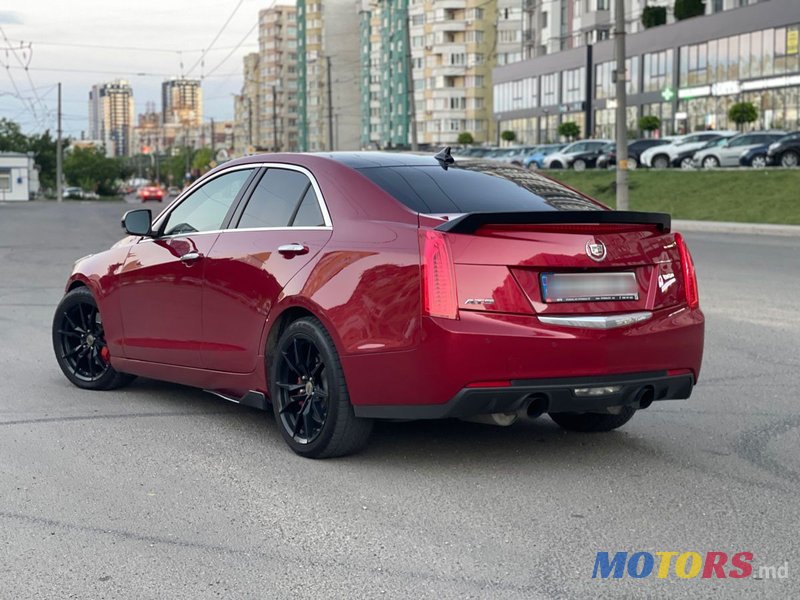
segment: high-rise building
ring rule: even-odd
[[[298,56],[297,41],[297,9],[292,5],[277,5],[259,12],[259,69],[258,134],[256,138],[258,147],[275,151],[296,151],[298,147],[297,108],[297,91],[298,85],[297,60]]]
[[[409,66],[409,55],[407,51],[408,28],[408,0],[362,0],[359,11],[360,43],[360,89],[361,147],[391,147],[406,146],[410,144],[410,113],[407,73]]]
[[[360,145],[359,76],[359,20],[353,16],[352,0],[315,0],[311,2],[297,0],[297,44],[298,50],[297,79],[298,91],[297,102],[298,148],[304,151],[357,149]]]
[[[132,88],[127,81],[121,80],[95,85],[91,88],[89,95],[89,137],[102,143],[108,157],[129,156],[131,152],[131,134],[134,118],[134,104]]]
[[[517,41],[513,48],[500,46],[496,24],[497,0],[449,0],[442,2],[429,0],[376,0],[362,0],[359,9],[360,38],[361,140],[363,146],[406,146],[410,144],[410,110],[407,73],[410,67],[412,73],[414,106],[419,143],[435,146],[457,143],[460,134],[469,133],[476,142],[494,141],[494,124],[491,115],[491,71],[499,53],[522,53],[521,33],[508,34],[509,41],[515,36]],[[520,3],[506,0],[509,5],[508,16],[521,25]],[[406,45],[408,39],[411,45],[410,60]]]
[[[202,125],[203,113],[201,81],[193,79],[187,79],[182,77],[168,79],[162,83],[162,112],[163,124],[168,124],[186,126],[198,126]]]
[[[234,152],[238,155],[243,155],[260,146],[260,122],[259,115],[261,95],[261,72],[259,68],[260,58],[259,53],[249,53],[243,57],[243,82],[241,93],[234,97]]]
[[[457,143],[460,133],[469,133],[475,142],[495,142],[496,134],[492,114],[491,73],[496,59],[497,35],[497,0],[449,0],[442,2],[431,0],[419,0],[410,7],[412,62],[419,136],[419,142],[437,146]]]

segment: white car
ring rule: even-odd
[[[611,140],[602,139],[597,141],[593,139],[573,142],[561,150],[545,157],[543,161],[543,168],[548,169],[562,169],[570,167],[576,155],[599,150],[613,141]]]
[[[732,137],[738,133],[735,131],[705,131],[677,137],[669,144],[652,147],[644,151],[640,156],[639,162],[642,166],[662,169],[670,167],[673,161],[678,155],[690,150],[699,149],[704,146],[707,142],[715,140],[721,137]]]

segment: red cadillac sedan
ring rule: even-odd
[[[279,430],[295,453],[316,458],[346,455],[366,445],[374,419],[434,419],[456,417],[506,424],[546,413],[565,430],[610,431],[656,401],[689,398],[701,367],[704,327],[693,263],[685,243],[666,214],[615,211],[538,173],[492,162],[454,160],[446,149],[435,156],[379,153],[281,154],[251,156],[224,164],[197,181],[152,221],[150,210],[129,210],[122,223],[127,235],[111,248],[77,261],[54,317],[52,336],[57,360],[67,378],[82,389],[118,389],[138,375],[202,388],[234,402],[274,411]]]

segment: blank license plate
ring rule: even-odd
[[[547,303],[574,302],[621,301],[639,300],[638,287],[635,274],[631,272],[621,272],[619,273],[540,273],[540,281],[543,301]]]

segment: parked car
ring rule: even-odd
[[[691,150],[697,150],[703,146],[708,142],[724,137],[732,137],[738,133],[734,131],[708,131],[685,135],[674,138],[669,144],[657,146],[646,150],[641,153],[639,162],[642,166],[662,169],[670,167],[672,163],[678,154]]]
[[[770,144],[767,155],[768,164],[773,165],[778,165],[786,167],[795,167],[800,166],[800,132],[794,132],[785,136],[779,140]]]
[[[628,169],[636,169],[639,165],[639,158],[641,153],[645,150],[649,148],[670,143],[671,138],[660,138],[658,139],[646,138],[633,141],[628,144]],[[613,144],[610,149],[599,158],[597,164],[597,168],[607,168],[616,165],[616,144]]]
[[[150,200],[161,202],[164,196],[164,192],[162,188],[157,186],[144,186],[139,189],[138,193],[139,199],[143,202],[152,201]]]
[[[169,186],[167,190],[167,192],[168,196],[173,197],[177,197],[180,193],[181,191],[179,187],[175,186]]]
[[[696,168],[701,167],[707,169],[712,168],[738,166],[741,155],[754,147],[772,143],[785,136],[787,132],[777,131],[756,131],[740,134],[732,137],[717,145],[699,151],[694,154],[693,163]]]
[[[570,144],[559,151],[552,153],[544,158],[543,163],[543,168],[548,169],[554,169],[569,168],[576,155],[582,155],[588,152],[594,152],[604,149],[612,140],[581,140]]]
[[[595,168],[600,158],[608,153],[615,145],[614,141],[602,146],[591,149],[585,152],[574,154],[572,156],[572,168],[577,171],[583,171],[589,168]]]
[[[497,148],[490,146],[473,146],[469,147],[463,147],[453,151],[452,155],[458,157],[468,157],[477,158],[484,157],[489,154],[495,152]]]
[[[78,187],[65,187],[62,193],[64,198],[71,199],[81,199],[85,196],[82,188]]]
[[[567,146],[567,144],[562,144],[551,144],[541,145],[536,149],[527,157],[523,161],[523,166],[530,169],[543,168],[543,162],[546,157],[553,153],[561,150]]]
[[[755,146],[744,152],[739,159],[739,165],[743,167],[759,168],[763,168],[767,166],[767,155],[769,147],[769,144],[763,144],[765,145]]]
[[[537,146],[519,146],[517,147],[511,148],[502,156],[498,160],[518,166],[522,166],[525,158],[537,150]]]
[[[700,151],[725,143],[729,139],[725,137],[721,137],[706,143],[698,149],[694,149],[694,148],[680,152],[672,159],[671,167],[690,170],[695,168],[693,160],[695,154]]]
[[[668,214],[615,211],[552,180],[512,166],[482,161],[456,161],[448,154],[348,153],[255,155],[228,162],[207,173],[153,221],[150,209],[129,210],[122,220],[126,236],[110,248],[77,261],[53,318],[52,339],[57,362],[70,383],[88,390],[108,390],[129,384],[136,375],[203,388],[234,402],[274,412],[276,427],[291,449],[302,456],[320,458],[354,453],[367,442],[374,419],[474,418],[504,424],[546,413],[565,430],[609,432],[655,402],[689,397],[701,369],[704,327],[693,264],[683,237],[672,231]]]

